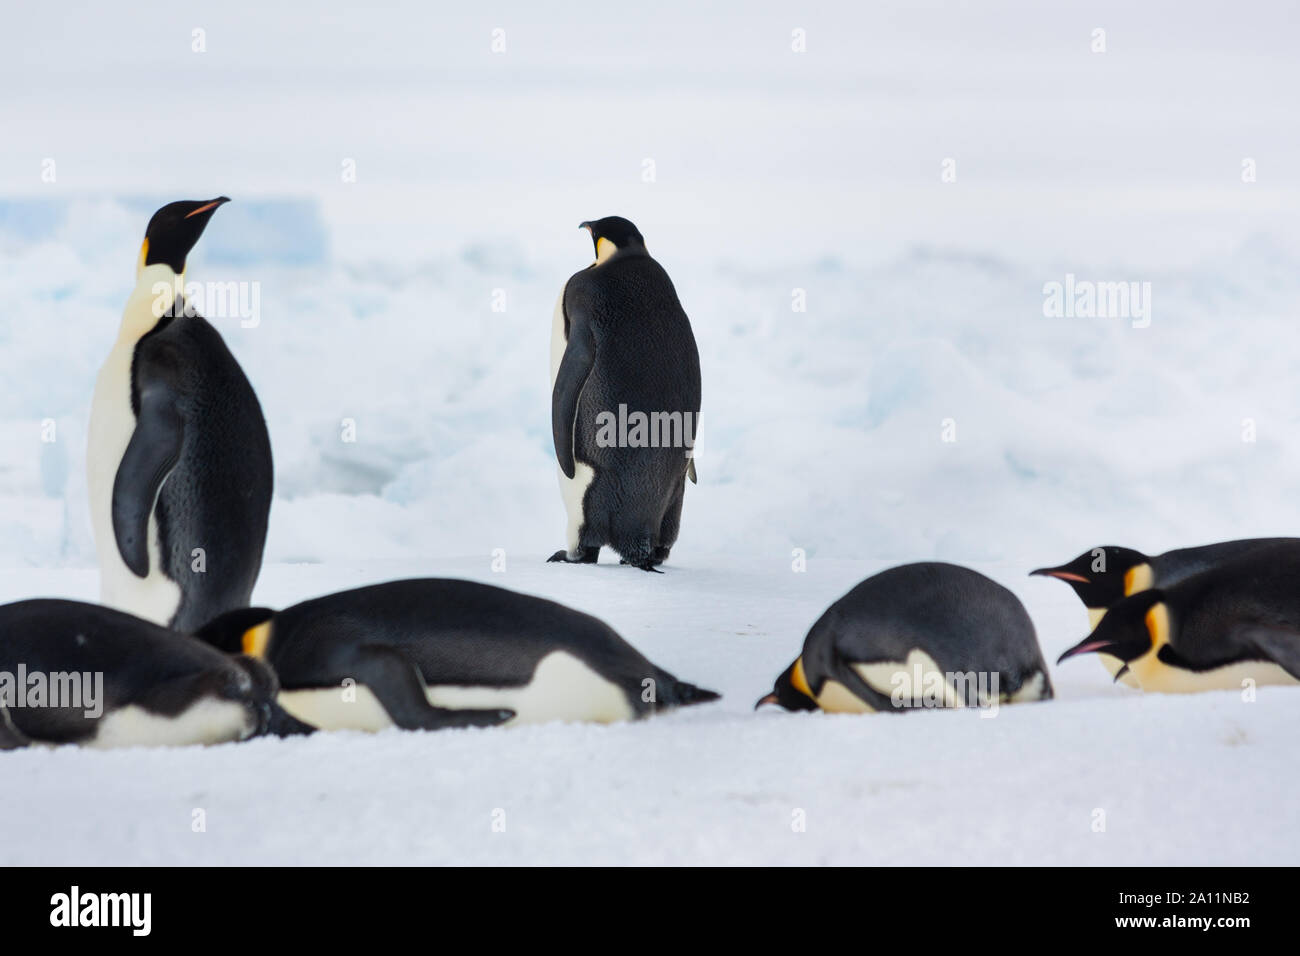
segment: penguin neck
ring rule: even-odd
[[[1162,647],[1171,643],[1171,623],[1168,607],[1163,601],[1155,604],[1149,609],[1145,618],[1145,623],[1150,639],[1150,647],[1145,653],[1128,662],[1130,670],[1141,685],[1145,688],[1157,686],[1161,679],[1160,672],[1169,667],[1158,656]]]
[[[621,260],[641,256],[649,256],[648,252],[644,246],[634,246],[615,247],[613,243],[602,238],[598,244],[597,258],[589,268],[597,268],[606,264],[612,260]]]
[[[136,342],[155,327],[163,316],[170,312],[178,294],[184,287],[184,272],[177,273],[165,263],[145,266],[138,270],[136,284],[126,304],[119,333],[119,340]]]

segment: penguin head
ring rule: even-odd
[[[1127,671],[1130,665],[1170,640],[1170,617],[1164,594],[1157,589],[1149,589],[1125,598],[1108,611],[1089,636],[1061,654],[1056,663],[1086,653],[1103,653],[1123,661],[1125,666],[1115,676],[1116,681]]]
[[[232,662],[246,674],[251,682],[250,690],[256,725],[250,736],[271,735],[281,737],[312,734],[316,728],[295,718],[278,704],[277,699],[281,688],[277,675],[273,668],[258,657],[242,654],[237,654],[231,658]]]
[[[166,265],[179,275],[185,271],[187,255],[197,242],[215,210],[225,203],[230,201],[228,197],[221,196],[211,200],[171,202],[157,210],[149,221],[139,259],[137,274],[149,265]]]
[[[595,250],[597,265],[601,264],[616,252],[626,249],[645,251],[644,239],[634,224],[625,218],[614,216],[609,216],[598,220],[581,222],[579,228],[585,228],[590,232]]]
[[[810,691],[803,670],[802,657],[795,660],[776,680],[772,692],[758,700],[755,705],[756,710],[764,704],[777,704],[787,710],[793,711],[817,709],[817,704]]]
[[[275,612],[267,608],[240,608],[219,616],[198,630],[194,636],[213,647],[228,654],[243,655],[259,659],[263,657],[271,635]]]
[[[1149,557],[1134,549],[1117,546],[1103,546],[1086,551],[1068,563],[1057,567],[1044,567],[1032,571],[1031,575],[1054,577],[1068,583],[1084,605],[1091,609],[1109,608],[1128,595],[1149,586],[1149,581],[1139,581],[1138,569],[1149,566]]]
[[[247,681],[247,690],[244,696],[251,708],[256,719],[256,725],[250,736],[260,736],[268,732],[279,687],[278,679],[274,671],[262,661],[245,655],[238,655],[231,659]]]

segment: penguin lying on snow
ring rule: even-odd
[[[1058,662],[1086,653],[1103,653],[1116,658],[1144,691],[1182,693],[1218,689],[1240,689],[1248,678],[1258,685],[1300,683],[1300,592],[1296,584],[1300,569],[1294,547],[1263,547],[1167,586],[1140,591],[1112,606],[1089,636],[1062,654]]]
[[[1193,575],[1261,549],[1281,545],[1300,546],[1300,538],[1281,538],[1243,539],[1175,550],[1151,557],[1128,547],[1106,546],[1090,549],[1065,565],[1035,569],[1030,575],[1055,577],[1068,583],[1089,611],[1091,627],[1095,627],[1107,610],[1127,596],[1148,588],[1169,586]]]
[[[1030,575],[1055,577],[1068,583],[1088,611],[1090,628],[1095,629],[1108,610],[1126,597],[1153,587],[1167,587],[1198,573],[1259,550],[1280,545],[1300,546],[1300,538],[1259,538],[1237,540],[1196,547],[1174,550],[1152,557],[1130,548],[1115,546],[1103,546],[1091,549],[1064,565],[1035,569]],[[1106,653],[1099,653],[1099,658],[1110,675],[1130,686],[1139,686],[1132,673],[1124,669],[1122,661]]]
[[[202,629],[198,636],[226,652],[244,652],[269,662],[281,682],[280,704],[290,713],[317,728],[375,731],[392,726],[420,729],[561,720],[607,722],[639,718],[667,708],[716,700],[719,695],[682,681],[651,663],[602,621],[550,601],[468,581],[415,578],[335,593],[282,610],[250,609],[231,612]]]
[[[966,706],[1051,699],[1053,691],[1031,621],[1019,600],[1010,591],[973,570],[951,564],[926,562],[899,566],[866,579],[828,609],[808,632],[801,655],[777,678],[773,691],[755,704],[776,703],[789,710],[821,709],[830,712],[889,712],[928,706]]]
[[[596,563],[602,545],[612,546],[626,563],[650,572],[667,559],[678,534],[686,477],[695,478],[692,449],[701,401],[701,379],[698,352],[691,326],[666,271],[651,257],[636,226],[619,216],[580,224],[591,232],[597,261],[568,280],[554,311],[551,353],[553,442],[559,465],[561,489],[568,516],[567,549],[556,552],[549,561]]]
[[[230,658],[193,639],[116,610],[74,601],[43,599],[0,606],[0,750],[32,744],[78,744],[91,747],[152,746],[222,743],[267,733],[284,735],[311,731],[275,705],[276,676],[264,664],[247,657]]]
[[[183,284],[187,257],[216,209],[229,200],[221,196],[215,200],[173,202],[159,209],[149,222],[137,267],[137,284],[125,307],[118,337],[98,376],[91,411],[87,460],[91,510],[101,574],[101,596],[104,603],[185,632],[226,611],[247,605],[260,570],[272,492],[271,447],[260,405],[244,373],[219,334],[202,316],[189,314],[175,289]],[[202,549],[203,567],[195,570],[196,550]]]

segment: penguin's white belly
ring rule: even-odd
[[[292,716],[322,730],[352,730],[376,733],[395,725],[375,695],[364,684],[347,687],[289,690],[281,690],[277,698],[278,704]]]
[[[557,474],[567,517],[566,543],[570,554],[576,553],[579,543],[579,533],[584,522],[583,503],[586,491],[596,475],[591,466],[578,460],[575,454],[575,476],[569,479],[557,465]],[[550,379],[553,388],[567,343],[564,335],[563,290],[554,308],[550,358],[551,362]]]
[[[927,653],[913,648],[904,662],[890,661],[852,664],[852,669],[874,690],[901,706],[920,706],[965,707],[968,694],[975,693],[987,704],[994,703],[994,699],[1011,703],[1042,700],[1046,687],[1043,673],[1034,674],[1014,695],[1005,695],[993,688],[991,678],[974,673],[956,674],[945,672]],[[872,706],[855,695],[842,683],[829,678],[824,684],[816,702],[823,711],[834,713],[870,713],[876,711]],[[957,685],[959,681],[964,685],[962,693],[958,693]]]
[[[579,546],[580,532],[585,520],[584,516],[583,503],[587,489],[595,477],[594,468],[575,459],[575,474],[573,478],[569,478],[557,467],[560,489],[567,515],[566,542],[570,555],[574,554]]]
[[[449,709],[511,709],[517,715],[502,726],[560,721],[609,723],[633,719],[636,713],[623,690],[568,653],[557,651],[542,658],[528,684],[514,687],[435,685],[426,688],[426,696],[433,706]],[[296,718],[326,730],[356,730],[374,732],[393,726],[391,719],[369,687],[358,685],[354,687],[282,691],[278,699],[281,706]]]
[[[821,693],[817,696],[816,701],[819,708],[828,713],[874,713],[875,709],[863,700],[855,695],[843,684],[833,679],[827,679],[823,684]]]
[[[100,720],[95,738],[85,745],[92,748],[103,749],[139,746],[144,747],[206,745],[237,741],[245,738],[255,730],[255,719],[246,706],[237,702],[204,697],[198,700],[176,717],[167,717],[149,712],[135,705],[124,707],[107,714]]]
[[[912,650],[904,662],[889,661],[850,664],[860,678],[874,690],[890,699],[896,691],[904,696],[907,703],[911,703],[913,692],[919,701],[937,677],[936,686],[941,686],[942,706],[955,706],[957,702],[953,688],[933,660],[921,650]],[[873,713],[876,709],[857,696],[843,684],[828,678],[816,700],[822,710],[831,713]]]
[[[540,661],[529,684],[517,687],[463,686],[436,685],[428,688],[428,699],[436,706],[457,709],[501,708],[514,710],[516,715],[508,724],[539,723],[554,721],[576,721],[609,723],[632,719],[635,713],[623,689],[597,673],[578,657],[555,650]]]
[[[564,294],[562,289],[553,312],[552,332],[550,354],[550,380],[553,388],[567,343],[564,332],[563,298]]]
[[[1165,693],[1193,693],[1214,690],[1243,690],[1243,681],[1252,680],[1256,686],[1273,685],[1293,685],[1300,683],[1285,670],[1272,662],[1258,661],[1239,662],[1199,673],[1168,666],[1158,660],[1147,663],[1143,658],[1132,667],[1142,691]]]
[[[117,472],[135,428],[136,420],[130,404],[131,385],[130,378],[135,342],[118,340],[101,370],[96,384],[90,417],[87,459],[87,475],[92,522],[101,576],[101,599],[103,603],[165,626],[171,622],[181,602],[180,587],[161,573],[161,553],[156,516],[151,514],[148,530],[149,574],[144,580],[132,573],[121,558],[112,524],[112,495]]]
[[[944,707],[964,706],[964,702],[959,699],[948,676],[929,655],[918,649],[912,649],[905,662],[879,662],[854,664],[853,668],[864,681],[876,691],[887,697],[897,694],[906,702],[927,700],[934,695]]]

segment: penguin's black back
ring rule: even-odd
[[[1017,597],[1011,591],[972,569],[940,562],[922,562],[892,568],[866,579],[830,607],[814,625],[805,642],[804,656],[817,661],[832,651],[848,663],[904,662],[912,650],[921,650],[946,672],[1000,672],[1006,675],[1025,677],[1037,671],[1047,680],[1047,671],[1030,617]],[[1019,685],[1003,689],[1014,694]]]
[[[161,377],[170,387],[186,425],[178,462],[161,489],[156,508],[164,574],[181,585],[182,599],[172,627],[189,633],[225,611],[247,605],[260,571],[273,487],[273,474],[270,441],[260,404],[245,374],[215,328],[200,316],[166,318],[137,344],[132,371],[132,408],[138,415],[142,385],[153,376]],[[203,548],[207,569],[202,573],[192,571],[194,549]]]
[[[428,684],[520,686],[528,684],[539,661],[553,651],[567,651],[605,678],[628,687],[650,678],[668,686],[660,688],[669,704],[676,679],[651,663],[602,621],[554,602],[475,582],[450,579],[411,579],[380,584],[332,594],[291,607],[275,615],[268,657],[285,689],[336,686],[348,674],[346,661],[356,645],[396,646],[415,664]]]
[[[1194,575],[1261,550],[1280,545],[1287,546],[1300,546],[1300,538],[1268,538],[1241,539],[1196,547],[1172,550],[1151,559],[1156,586],[1163,588],[1174,585]]]
[[[597,442],[597,416],[606,411],[617,416],[620,404],[627,406],[627,413],[691,413],[693,428],[701,406],[701,377],[698,351],[691,325],[666,271],[649,254],[631,250],[619,252],[602,265],[576,273],[567,283],[564,295],[565,316],[581,311],[594,335],[596,358],[579,400],[574,437],[575,458],[594,466],[597,476],[583,509],[591,522],[616,514],[615,525],[607,529],[609,538],[622,552],[620,534],[635,534],[652,527],[656,534],[671,496],[680,489],[688,463],[685,447],[601,447]]]
[[[1300,541],[1289,539],[1271,547],[1253,548],[1236,558],[1184,579],[1174,586],[1159,589],[1170,614],[1173,652],[1181,662],[1196,669],[1209,669],[1242,660],[1274,660],[1294,667],[1300,655]]]
[[[190,704],[200,685],[185,686],[185,677],[209,678],[210,689],[215,691],[228,684],[229,694],[248,694],[246,673],[229,658],[199,641],[111,608],[68,600],[38,599],[0,606],[0,671],[15,674],[20,663],[30,673],[103,673],[104,713],[139,703],[155,713],[178,714]],[[84,708],[13,708],[7,711],[14,725],[30,738],[54,743],[73,742],[95,736],[96,721],[84,716]]]

